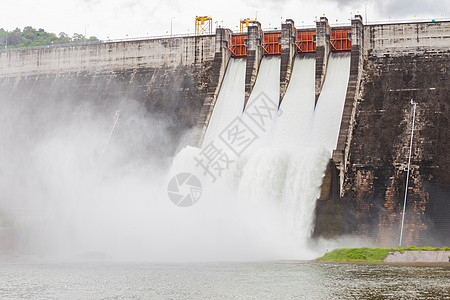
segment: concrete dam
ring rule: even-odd
[[[364,25],[361,16],[356,15],[348,26],[330,27],[325,16],[316,21],[316,28],[296,28],[294,20],[287,19],[278,30],[263,31],[259,22],[250,23],[245,33],[235,33],[225,28],[217,28],[215,34],[149,39],[70,46],[0,51],[0,123],[5,129],[0,137],[25,158],[36,150],[33,141],[36,136],[47,135],[52,124],[49,119],[64,123],[94,111],[103,112],[105,124],[110,124],[116,111],[120,111],[121,118],[116,128],[125,145],[140,145],[142,153],[157,153],[152,157],[142,156],[143,160],[154,160],[155,164],[167,166],[185,145],[200,146],[210,145],[227,125],[239,122],[235,127],[242,129],[253,120],[250,112],[261,100],[274,115],[270,122],[259,126],[253,143],[229,155],[240,155],[245,151],[251,173],[242,173],[242,182],[249,186],[257,182],[262,186],[277,178],[262,179],[256,175],[268,172],[266,160],[251,158],[253,152],[263,157],[263,147],[283,145],[290,149],[317,144],[323,146],[327,158],[309,177],[304,175],[311,167],[306,159],[298,159],[292,153],[284,169],[275,172],[292,174],[291,187],[300,190],[291,195],[282,189],[280,199],[299,214],[292,216],[292,226],[302,228],[302,235],[332,239],[344,236],[359,237],[379,246],[397,246],[401,225],[411,137],[413,131],[403,245],[450,245],[450,158],[447,154],[450,137],[449,125],[450,25],[449,21]],[[1,201],[19,203],[28,197],[22,190],[35,184],[33,180],[21,182],[5,179],[26,176],[28,167],[4,148],[0,147],[0,162],[11,167],[13,176],[4,171],[2,190],[18,185],[17,192],[3,193]],[[2,225],[0,233],[0,249],[13,248],[18,239],[12,225]],[[310,181],[319,182],[319,193],[299,188]],[[120,129],[126,127],[129,133],[145,130],[143,140],[134,139]],[[33,128],[31,133],[17,137],[12,135],[19,128]],[[313,200],[291,204],[293,194],[301,200],[304,194]],[[141,124],[149,114],[153,119],[150,128]],[[414,129],[411,100],[417,103]],[[312,161],[317,161],[313,153],[303,154]],[[255,199],[265,198],[258,190]],[[137,154],[131,151],[119,159]],[[275,162],[279,157],[276,152],[271,159]],[[132,107],[122,104],[133,100]],[[30,116],[26,121],[20,117],[24,114]],[[6,107],[17,107],[12,113]]]

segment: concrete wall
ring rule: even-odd
[[[43,99],[47,101],[66,101],[80,106],[85,102],[95,103],[97,108],[113,115],[114,111],[123,108],[122,101],[136,101],[142,105],[142,109],[156,118],[165,120],[169,134],[161,134],[161,155],[172,155],[179,140],[187,130],[197,125],[201,110],[211,88],[217,86],[218,77],[225,71],[221,66],[222,62],[221,48],[216,47],[216,35],[210,35],[121,42],[65,47],[58,47],[0,52],[0,99],[5,98],[26,103],[38,111],[45,109]],[[214,66],[216,58],[216,49],[219,51],[219,62]],[[215,78],[214,67],[219,68]]]
[[[428,263],[450,263],[450,251],[446,251],[440,250],[442,251],[396,251],[389,254],[384,260],[384,262],[395,263],[421,263],[419,262]]]
[[[450,101],[449,97],[450,77],[450,22],[378,25],[364,26],[364,59],[360,86],[357,91],[355,116],[350,118],[351,138],[345,143],[349,153],[340,152],[344,172],[338,173],[331,167],[330,174],[340,174],[328,182],[341,181],[340,196],[335,187],[324,202],[319,201],[318,220],[326,220],[316,226],[316,234],[329,237],[344,234],[349,234],[369,239],[381,246],[397,246],[399,238],[403,204],[412,120],[410,100],[417,102],[417,110],[405,222],[404,245],[450,245],[450,157],[448,153],[450,137]]]
[[[121,70],[128,69],[165,67],[170,68],[182,66],[200,65],[214,59],[215,49],[215,35],[210,36],[169,38],[96,44],[89,45],[58,47],[0,52],[0,77],[24,75],[28,76],[33,74],[69,72]]]
[[[383,56],[395,56],[414,55],[418,53],[448,53],[450,45],[450,21],[445,22],[428,22],[416,23],[373,25],[365,26],[365,55],[380,57]]]
[[[381,244],[395,246],[399,235],[407,166],[412,120],[410,100],[417,102],[417,116],[415,129],[406,215],[405,244],[422,245],[426,243],[450,243],[450,176],[448,170],[450,166],[450,158],[448,154],[450,135],[448,128],[450,121],[449,74],[450,54],[431,56],[406,56],[383,58],[371,57],[367,60],[363,85],[364,90],[362,98],[358,102],[359,107],[350,148],[348,169],[345,175],[344,198],[348,200],[349,220],[346,225],[351,233],[370,237]]]
[[[410,130],[410,98],[418,103],[409,203],[407,209],[406,242],[420,245],[435,238],[450,244],[450,179],[447,171],[450,167],[448,151],[450,112],[449,106],[450,22],[438,22],[399,24],[385,24],[364,26],[358,21],[352,22],[353,42],[350,78],[338,144],[324,182],[329,185],[327,195],[322,195],[318,210],[316,235],[332,236],[346,233],[368,237],[384,245],[395,245],[399,228],[404,189],[407,154]],[[32,103],[36,99],[48,98],[58,101],[69,97],[75,102],[90,101],[113,113],[121,99],[137,100],[148,113],[155,114],[168,121],[175,140],[161,140],[170,148],[187,129],[197,126],[204,132],[208,125],[230,55],[223,31],[217,30],[216,35],[110,43],[92,45],[0,52],[0,99],[9,98]],[[257,75],[262,52],[257,27],[249,29],[249,57],[247,61],[246,92],[250,93]],[[327,43],[327,26],[321,26],[323,34],[318,34],[316,81],[318,93],[326,73]],[[288,83],[294,48],[284,33],[281,40],[284,51],[280,85],[284,91]]]

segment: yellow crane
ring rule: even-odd
[[[254,19],[247,18],[245,19],[240,20],[240,33],[243,33],[244,32],[244,28],[249,27],[247,26],[251,23],[258,22],[256,21],[258,20]]]
[[[195,21],[195,35],[206,34],[212,34],[212,18],[207,16],[196,16]]]

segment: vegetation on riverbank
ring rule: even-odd
[[[335,249],[330,252],[325,253],[325,255],[316,260],[323,261],[348,262],[356,262],[360,261],[365,262],[381,262],[387,257],[389,253],[396,251],[402,252],[407,251],[441,251],[450,250],[450,248],[445,246],[440,248],[438,247],[419,247],[412,246],[405,248],[342,248]]]
[[[57,44],[77,43],[86,42],[99,41],[99,39],[94,36],[88,38],[81,34],[76,33],[71,37],[67,34],[63,32],[59,33],[59,35],[52,33],[46,32],[43,28],[36,29],[30,26],[26,26],[23,30],[17,28],[11,31],[4,30],[3,28],[0,28],[0,49],[11,48],[17,48],[41,46]]]

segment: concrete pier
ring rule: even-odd
[[[280,43],[281,45],[281,55],[280,78],[280,104],[286,92],[291,76],[294,60],[295,55],[297,51],[295,44],[296,34],[296,30],[294,26],[294,21],[288,18],[284,24],[282,24],[281,37]]]
[[[264,52],[261,46],[261,24],[258,22],[254,22],[249,24],[248,28],[247,39],[247,60],[246,64],[245,85],[245,98],[244,107],[245,107],[249,98],[254,85],[255,84],[260,64],[264,54]]]
[[[352,132],[355,124],[356,108],[357,100],[361,98],[361,92],[360,88],[361,84],[363,69],[363,58],[364,32],[362,18],[360,15],[356,15],[355,18],[351,20],[352,44],[349,81],[346,96],[338,140],[336,148],[333,152],[333,160],[339,171],[340,184],[339,185],[339,194],[342,196],[343,185],[344,181],[352,135]]]
[[[321,17],[320,21],[316,22],[316,60],[315,83],[315,92],[316,104],[320,94],[325,80],[328,61],[329,55],[331,51],[330,40],[330,28],[328,24],[328,19],[325,17]]]
[[[203,102],[203,106],[198,117],[197,126],[201,131],[198,137],[198,141],[196,144],[200,147],[202,143],[218,96],[231,54],[231,53],[228,49],[228,38],[226,34],[229,29],[219,28],[216,29],[215,46],[215,55],[212,70],[212,82],[207,88],[207,96]]]

